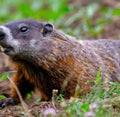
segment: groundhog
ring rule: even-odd
[[[94,81],[100,68],[102,69],[101,80],[106,81],[115,81],[120,82],[120,40],[82,40],[78,40],[56,29],[52,24],[45,22],[40,22],[35,20],[29,19],[24,19],[26,20],[14,21],[6,24],[0,27],[0,39],[1,51],[7,55],[8,55],[13,65],[16,72],[12,78],[13,81],[19,90],[23,98],[27,95],[26,94],[32,91],[39,90],[40,94],[42,100],[50,100],[52,96],[52,90],[57,88],[59,96],[60,92],[65,98],[69,98],[74,96],[76,88],[79,84],[79,91],[80,95],[84,95],[90,92],[91,87],[94,85]],[[15,104],[20,100],[15,89],[11,84],[11,93],[10,97],[0,101],[0,107],[4,107],[10,104]]]

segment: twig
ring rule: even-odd
[[[57,89],[53,89],[52,94],[52,104],[55,109],[56,109],[55,104],[55,100],[57,96],[58,90]]]
[[[13,81],[8,77],[9,80],[15,89],[17,93],[20,100],[22,106],[28,116],[29,117],[33,117],[30,113],[27,106],[22,97],[17,87]]]

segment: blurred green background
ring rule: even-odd
[[[120,37],[119,31],[120,27],[119,25],[120,19],[120,2],[116,0],[66,0],[16,0],[0,0],[0,23],[1,25],[9,21],[19,20],[22,19],[29,18],[33,18],[42,21],[46,21],[51,22],[58,28],[69,34],[70,34],[80,39],[84,39],[85,38],[89,39],[98,38],[111,38],[115,39],[115,38],[119,39]]]

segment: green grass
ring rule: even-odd
[[[90,114],[94,114],[90,116],[91,117],[119,117],[120,113],[120,83],[116,82],[110,82],[108,83],[110,87],[108,88],[110,89],[106,90],[104,88],[104,83],[100,81],[101,68],[98,72],[98,74],[94,82],[96,83],[92,88],[90,93],[88,95],[81,98],[74,98],[74,97],[69,100],[66,100],[61,96],[55,100],[54,101],[55,104],[59,104],[61,108],[61,112],[59,114],[60,117],[68,117],[66,116],[73,117],[89,117],[88,115]],[[8,76],[10,74],[6,73],[2,76],[1,75],[0,80],[5,80]],[[4,99],[5,97],[4,95],[0,95],[0,99]],[[31,98],[31,96],[29,93],[27,96],[27,99]],[[37,105],[38,104],[40,103],[40,99],[36,100]],[[92,105],[96,105],[95,107]],[[116,109],[114,108],[115,106],[116,108]],[[93,110],[90,109],[93,108]]]
[[[78,99],[79,98],[71,98],[73,99],[69,100],[69,104],[70,105],[66,106],[67,105],[65,100],[62,100],[62,104],[64,101],[65,105],[64,103],[65,106],[62,106],[63,110],[61,113],[61,116],[65,117],[69,116],[70,117],[114,117],[119,117],[120,115],[120,83],[116,82],[110,82],[108,83],[110,87],[108,88],[110,89],[106,90],[104,88],[104,83],[100,81],[100,73],[103,71],[99,71],[95,81],[96,83],[92,88],[91,92],[86,96]],[[91,110],[91,106],[93,105],[96,104],[97,106],[92,112]],[[94,115],[89,116],[87,115],[92,114]],[[116,109],[114,108],[115,106],[116,108]]]
[[[67,0],[60,0],[59,2],[55,0],[40,0],[42,1],[37,0],[31,1],[33,0],[26,0],[28,1],[22,0],[18,0],[15,2],[12,0],[11,1],[7,0],[6,1],[2,0],[0,2],[1,13],[0,11],[0,20],[1,18],[0,22],[2,22],[0,23],[12,20],[16,20],[26,18],[32,18],[40,20],[55,21],[57,22],[59,20],[64,16],[65,16],[65,14],[70,12],[72,10],[72,6],[68,5],[67,4]]]

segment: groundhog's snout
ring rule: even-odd
[[[4,26],[0,26],[0,51],[6,54],[11,53],[9,52],[13,51],[13,46],[12,48],[10,44],[8,44],[7,39],[10,38],[10,32],[8,28]]]
[[[5,37],[5,31],[4,33],[1,27],[0,30],[0,41],[4,39]]]

